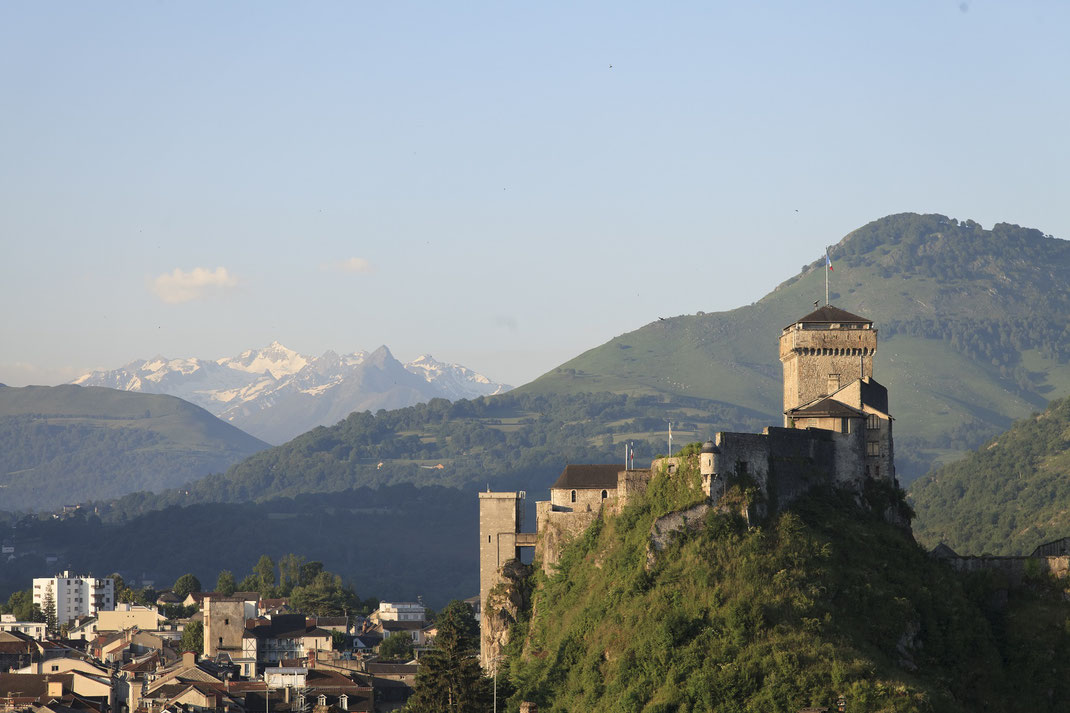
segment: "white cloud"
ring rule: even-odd
[[[354,274],[361,273],[367,274],[374,272],[374,267],[370,261],[364,258],[352,257],[345,260],[325,264],[320,267],[325,270],[342,272]]]
[[[170,273],[163,274],[153,279],[152,290],[165,303],[182,303],[224,291],[237,285],[238,279],[223,267],[217,267],[214,271],[206,268],[197,267],[188,272],[177,268]]]

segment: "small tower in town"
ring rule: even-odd
[[[785,425],[791,425],[787,413],[836,392],[842,387],[852,382],[873,376],[873,357],[877,348],[877,331],[870,320],[827,304],[784,328],[780,337],[780,357],[783,367],[783,409],[785,413]]]

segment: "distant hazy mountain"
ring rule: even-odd
[[[55,509],[67,504],[111,498],[138,491],[156,491],[177,487],[213,472],[218,473],[251,454],[266,448],[267,444],[226,423],[201,408],[171,396],[128,393],[108,388],[67,386],[0,387],[0,509]]]
[[[402,365],[384,345],[374,351],[340,355],[330,350],[319,357],[301,355],[276,341],[264,348],[248,350],[235,357],[216,360],[155,358],[135,361],[112,371],[94,371],[75,380],[74,384],[173,395],[196,404],[245,431],[272,443],[281,443],[319,425],[332,425],[354,411],[400,408],[440,397],[452,400],[502,393],[510,388],[460,365],[437,361],[428,354]]]

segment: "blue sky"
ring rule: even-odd
[[[728,309],[754,301],[855,227],[893,212],[937,212],[982,223],[1011,222],[1069,238],[1070,89],[1069,6],[1063,2],[920,2],[610,3],[251,2],[7,3],[0,5],[0,295],[6,307],[0,351],[0,383],[58,383],[84,371],[152,356],[217,358],[277,340],[305,354],[388,347],[403,360],[427,352],[513,384],[523,383],[590,347],[662,316]]]

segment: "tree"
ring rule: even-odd
[[[390,635],[380,643],[378,652],[381,659],[388,660],[397,660],[408,661],[412,659],[413,653],[413,644],[411,635],[407,632],[401,631]]]
[[[250,574],[245,576],[237,586],[237,591],[252,592],[260,592],[263,597],[264,593],[260,591],[260,579],[254,574]]]
[[[253,570],[259,581],[259,586],[257,589],[262,596],[268,596],[273,593],[276,584],[275,571],[275,564],[271,558],[266,554],[261,556]]]
[[[182,651],[190,651],[199,652],[203,651],[203,623],[200,621],[189,621],[184,627],[180,645]]]
[[[155,606],[157,600],[159,595],[157,591],[152,587],[146,586],[139,591],[137,595],[137,601],[143,605],[148,607]]]
[[[293,588],[301,584],[301,572],[304,562],[304,557],[291,553],[281,557],[278,565],[280,594],[288,597]]]
[[[8,599],[6,606],[0,607],[3,613],[9,613],[15,616],[16,621],[28,621],[39,622],[44,621],[43,614],[38,606],[33,603],[32,589],[14,591]]]
[[[48,632],[53,633],[57,632],[58,618],[58,614],[53,590],[53,586],[50,581],[44,593],[43,600],[42,611],[45,617],[46,628]]]
[[[464,602],[454,600],[440,613],[437,624],[438,630],[433,649],[420,657],[424,664],[417,676],[413,694],[407,708],[414,713],[481,713],[489,707],[492,693],[490,679],[484,676],[478,661],[478,630],[470,609]]]
[[[299,584],[302,586],[309,586],[315,579],[324,569],[323,563],[319,561],[310,561],[302,564],[300,570]]]
[[[237,584],[234,576],[232,572],[228,570],[222,570],[218,576],[216,586],[216,591],[226,596],[232,595],[237,589]]]
[[[343,585],[339,576],[324,571],[319,573],[309,585],[295,587],[290,596],[291,606],[298,611],[319,616],[341,615],[347,612],[355,611],[359,605],[359,601],[352,589]]]
[[[172,590],[176,596],[185,599],[190,593],[202,591],[201,583],[193,574],[187,573],[178,578],[173,585]]]
[[[121,575],[117,573],[112,573],[109,577],[113,582],[115,601],[125,603],[132,603],[136,600],[135,593],[126,584]]]

